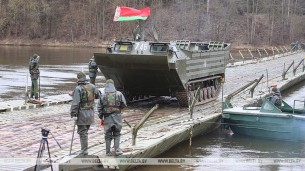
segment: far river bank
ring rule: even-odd
[[[14,46],[35,46],[54,47],[75,47],[94,48],[103,48],[113,43],[113,41],[102,41],[95,39],[91,40],[87,41],[89,40],[83,41],[85,40],[76,41],[70,42],[72,41],[64,41],[53,39],[46,40],[36,39],[31,40],[16,38],[18,39],[4,39],[0,40],[0,46],[7,46],[5,45]]]
[[[35,46],[56,47],[74,47],[95,48],[104,48],[114,43],[115,39],[111,40],[106,40],[106,41],[99,39],[86,40],[66,41],[54,39],[49,39],[45,40],[41,39],[35,39],[15,38],[11,38],[7,39],[0,39],[0,46],[2,45],[17,46]],[[290,48],[289,46],[291,46],[289,44],[281,45],[256,45],[242,44],[238,44],[233,42],[229,42],[227,43],[231,43],[231,49],[233,50],[252,49],[250,50],[263,49],[272,49],[272,47],[281,47],[279,46]]]

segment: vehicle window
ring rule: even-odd
[[[151,52],[167,52],[168,50],[168,46],[164,45],[162,46],[158,45],[157,47],[157,45],[153,45],[151,48]]]
[[[124,45],[116,44],[114,50],[114,51],[118,52],[131,51],[132,49],[132,45]]]
[[[208,44],[202,44],[204,45],[199,45],[198,48],[198,50],[209,50]]]

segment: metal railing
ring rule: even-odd
[[[282,47],[272,47],[272,49],[268,51],[272,51],[271,53],[267,53],[269,52],[265,49],[267,48],[251,50],[250,49],[242,50],[238,50],[239,56],[236,56],[234,57],[231,52],[230,55],[231,63],[237,62],[238,61],[242,61],[243,63],[248,60],[254,60],[261,59],[264,57],[276,57],[276,55],[279,57],[287,56],[287,55],[299,52],[301,50],[294,50],[297,48],[293,47],[289,50],[284,46]],[[256,54],[256,55],[254,54],[255,52]],[[261,52],[263,51],[264,53]]]

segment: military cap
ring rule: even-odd
[[[107,81],[106,79],[106,84],[110,84],[108,83],[114,84],[114,81],[112,79],[108,79]]]
[[[78,80],[79,79],[82,78],[86,78],[86,76],[83,72],[79,72],[77,75]]]
[[[33,54],[33,56],[34,58],[38,57],[38,54],[34,53],[36,54]]]

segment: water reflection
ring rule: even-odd
[[[39,63],[42,65],[67,65],[83,63],[87,63],[88,61],[95,51],[101,51],[97,48],[79,48],[57,47],[51,47],[29,46],[0,46],[0,64],[5,65],[24,66],[28,67],[29,59],[34,53],[38,54],[41,58]]]
[[[272,158],[305,158],[305,143],[289,142],[284,142],[255,138],[244,136],[231,135],[220,129],[219,129],[207,135],[197,137],[193,139],[193,143],[191,148],[189,148],[189,142],[185,142],[181,143],[165,153],[157,157],[164,158],[197,158],[196,162],[192,165],[168,166],[151,166],[141,167],[135,170],[146,170],[151,171],[156,170],[161,171],[165,171],[172,170],[170,171],[191,170],[197,171],[206,170],[210,171],[227,170],[243,170],[248,171],[275,170],[298,170],[304,167],[304,164],[300,163],[292,165],[274,164],[268,164],[273,162]],[[262,165],[259,161],[264,162]]]

